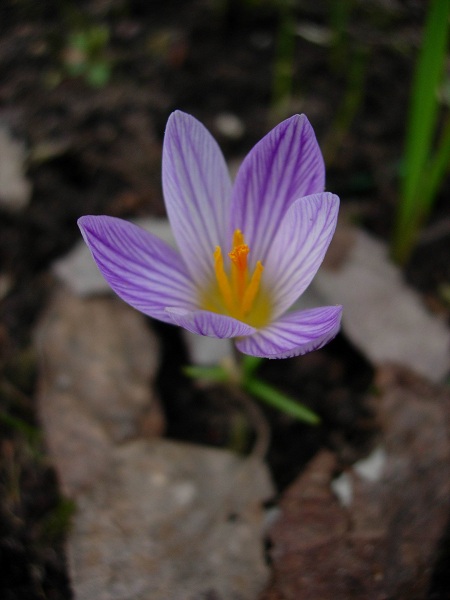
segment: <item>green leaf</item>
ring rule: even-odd
[[[437,191],[445,174],[445,168],[441,165],[449,154],[444,135],[443,144],[432,160],[432,147],[437,128],[439,105],[437,92],[441,82],[447,53],[447,45],[449,26],[450,0],[431,0],[426,21],[413,84],[405,147],[404,171],[401,183],[401,201],[398,209],[392,249],[393,258],[400,263],[404,263],[409,256],[419,229],[430,210]],[[430,181],[430,161],[434,163]]]
[[[242,363],[241,361],[243,379],[244,381],[252,375],[256,370],[264,359],[259,357],[256,357],[248,355],[242,355]]]
[[[304,405],[258,379],[249,379],[243,383],[244,390],[269,405],[280,410],[285,413],[295,418],[312,425],[316,425],[320,423],[320,417]]]

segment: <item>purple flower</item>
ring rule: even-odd
[[[223,156],[216,142],[202,124],[190,115],[177,111],[169,117],[164,140],[162,179],[167,212],[179,250],[174,249],[158,238],[131,223],[107,216],[84,216],[78,221],[81,231],[101,272],[112,288],[123,300],[145,314],[165,322],[179,325],[197,334],[221,338],[234,338],[240,352],[260,357],[282,358],[300,355],[319,348],[334,338],[339,329],[342,306],[331,306],[285,313],[308,286],[321,264],[335,229],[339,204],[338,196],[324,192],[324,163],[312,128],[305,115],[296,115],[279,124],[252,149],[244,161],[232,186]]]

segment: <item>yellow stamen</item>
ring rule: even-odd
[[[259,260],[256,264],[253,273],[249,273],[248,263],[249,247],[245,242],[244,236],[240,230],[235,230],[233,237],[233,245],[231,250],[228,254],[231,263],[228,272],[225,267],[221,247],[217,246],[214,251],[215,285],[205,296],[203,302],[206,309],[224,313],[243,321],[259,325],[265,323],[271,313],[266,292],[263,296],[259,296],[261,280],[264,268]]]
[[[216,278],[218,286],[226,307],[228,311],[232,312],[234,308],[233,294],[229,280],[225,272],[224,268],[222,252],[220,246],[217,246],[214,252],[215,270]]]
[[[251,309],[254,303],[257,294],[259,290],[260,284],[261,279],[264,268],[260,261],[258,261],[252,276],[243,296],[242,307],[242,311],[244,314],[248,313]]]

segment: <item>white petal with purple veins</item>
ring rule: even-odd
[[[299,311],[288,314],[251,336],[236,340],[236,346],[243,353],[255,356],[269,358],[286,358],[301,355],[320,348],[333,339],[339,331],[342,307],[338,306],[331,306]]]
[[[296,201],[288,210],[277,232],[265,261],[264,279],[271,292],[274,304],[274,319],[284,313],[308,287],[320,266],[330,243],[336,227],[339,205],[339,198],[331,193],[322,193],[302,198]]]
[[[267,253],[286,212],[292,203],[300,197],[323,192],[324,188],[325,175],[323,159],[313,130],[307,118],[303,115],[296,115],[281,123],[270,132],[249,152],[237,174],[233,193],[231,230],[240,229],[244,234],[251,251],[250,259],[252,266],[258,260],[265,261]]]
[[[86,216],[79,220],[80,229],[103,276],[118,295],[138,310],[157,319],[179,325],[196,334],[220,338],[235,338],[238,349],[250,355],[280,358],[302,354],[321,347],[335,336],[339,328],[342,307],[326,307],[296,312],[281,316],[306,289],[320,266],[336,226],[339,198],[324,191],[324,163],[312,128],[305,115],[296,115],[278,125],[252,149],[239,170],[233,191],[223,156],[217,144],[205,127],[190,115],[177,111],[169,117],[163,147],[163,187],[168,215],[180,253],[153,235],[125,221],[105,216]],[[258,330],[230,314],[254,323],[272,322]],[[234,242],[236,249],[230,258],[233,263],[231,271],[227,254]],[[237,229],[243,233],[244,239],[233,235]],[[202,309],[213,307],[221,313]],[[223,254],[214,252],[219,245]]]
[[[217,244],[227,249],[231,240],[227,235],[229,229],[231,194],[231,183],[226,164],[222,154],[215,140],[202,124],[191,116],[177,110],[170,116],[165,133],[163,152],[163,188],[167,212],[178,246],[192,278],[201,286],[213,273],[213,253]]]
[[[256,330],[252,327],[240,321],[228,316],[204,310],[190,311],[174,308],[167,308],[166,311],[171,318],[172,322],[183,327],[189,331],[200,335],[211,336],[219,338],[231,338],[252,335]]]
[[[124,301],[145,314],[166,322],[173,322],[164,310],[168,305],[192,310],[196,307],[196,291],[185,269],[184,263],[177,252],[163,241],[137,226],[123,220],[106,216],[84,216],[78,222],[83,236],[100,271],[111,287]]]

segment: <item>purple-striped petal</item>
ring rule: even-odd
[[[314,132],[306,116],[296,115],[281,123],[265,136],[248,154],[237,175],[233,193],[231,232],[238,228],[243,232],[251,253],[250,257],[252,266],[258,260],[264,261],[271,242],[279,228],[286,212],[293,202],[303,196],[323,192],[325,179],[324,162]]]
[[[217,245],[227,249],[232,240],[228,236],[230,216],[231,192],[231,182],[224,158],[215,140],[202,124],[193,117],[177,110],[169,118],[164,139],[162,176],[163,188],[167,212],[179,249],[191,276],[198,285],[202,285],[210,278],[213,271],[213,253]]]
[[[269,358],[286,358],[301,355],[320,348],[333,339],[339,331],[342,310],[342,306],[330,306],[294,312],[286,315],[272,324],[251,336],[236,340],[236,347],[242,352],[253,356]]]
[[[191,310],[196,308],[196,295],[194,287],[186,272],[184,264],[177,252],[163,241],[137,226],[117,218],[105,216],[84,216],[77,221],[83,236],[101,273],[114,291],[127,303],[145,314],[165,322],[173,323],[164,309],[168,306]]]
[[[165,310],[170,317],[172,322],[196,334],[219,338],[229,338],[252,335],[256,330],[252,327],[231,317],[204,310],[189,311],[177,308],[170,307]]]
[[[264,280],[271,292],[274,307],[273,320],[286,311],[306,289],[315,275],[323,260],[335,230],[338,216],[339,204],[339,198],[331,193],[321,193],[299,199],[288,210],[278,230],[265,260]]]

